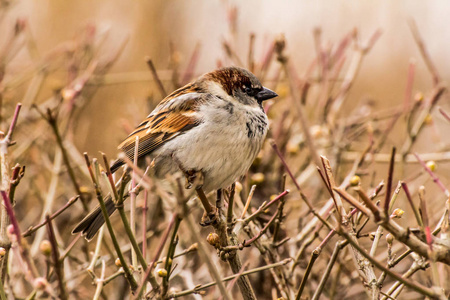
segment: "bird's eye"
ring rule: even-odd
[[[252,96],[254,91],[253,90],[250,86],[244,86],[243,89],[246,94],[250,96]]]

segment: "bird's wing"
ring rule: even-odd
[[[166,97],[134,131],[118,146],[130,160],[134,161],[135,146],[137,137],[139,138],[138,145],[138,158],[141,158],[151,153],[168,141],[185,132],[199,125],[202,121],[198,114],[199,106],[205,101],[207,101],[207,94],[201,93],[189,86],[187,86],[178,90]],[[124,160],[118,159],[111,167],[112,172],[116,171],[120,166],[124,164]]]

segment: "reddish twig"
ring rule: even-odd
[[[446,119],[449,121],[450,121],[450,115],[449,115],[441,108],[439,108],[439,111],[445,118]]]
[[[269,208],[270,207],[275,203],[277,202],[285,196],[291,191],[288,190],[286,190],[280,194],[268,203],[263,203],[254,213],[244,220],[246,224],[247,223],[249,222],[262,212]]]
[[[445,197],[450,197],[450,193],[449,191],[442,182],[437,176],[426,164],[419,156],[417,153],[414,153],[414,155],[419,163],[420,163],[425,170],[431,177],[433,180],[439,187],[444,193],[447,196]]]
[[[357,208],[360,211],[367,216],[370,216],[370,210],[368,209],[364,206],[356,199],[344,190],[336,187],[333,190],[337,192],[341,197],[353,206]]]
[[[7,134],[5,137],[5,138],[8,143],[12,143],[11,142],[12,135],[16,125],[18,118],[22,105],[21,103],[18,103],[16,106],[14,114]]]
[[[0,191],[2,196],[4,205],[5,208],[10,220],[13,227],[13,234],[16,236],[17,242],[19,246],[20,252],[23,258],[26,262],[29,269],[33,277],[37,277],[38,273],[29,255],[28,248],[26,241],[22,239],[20,228],[9,198],[7,193],[4,190]]]
[[[12,225],[14,230],[14,234],[16,235],[18,244],[21,244],[21,239],[22,237],[20,229],[19,224],[15,215],[12,207],[11,202],[6,192],[2,190],[0,192],[3,198],[3,202]]]
[[[406,183],[405,182],[401,182],[401,185],[404,191],[408,201],[409,202],[415,216],[417,222],[419,226],[423,227],[423,223],[419,213],[414,203],[410,194],[409,189]]]

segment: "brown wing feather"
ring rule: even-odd
[[[196,115],[199,106],[206,98],[199,96],[194,98],[190,97],[179,97],[187,93],[179,93],[169,96],[161,102],[149,116],[118,146],[130,160],[134,160],[136,137],[139,137],[138,152],[138,158],[141,158],[151,153],[168,141],[196,126],[200,124],[201,120]],[[112,172],[116,171],[124,162],[119,158],[111,167]],[[176,101],[178,97],[181,101]]]
[[[152,152],[159,147],[165,142],[189,129],[194,127],[200,123],[196,118],[187,116],[177,113],[169,113],[162,116],[159,115],[151,116],[145,121],[148,126],[143,126],[139,127],[133,132],[117,147],[126,153],[125,154],[133,161],[134,157],[136,138],[139,137],[138,156],[142,157]]]

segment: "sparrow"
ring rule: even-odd
[[[247,172],[260,150],[268,131],[268,120],[262,105],[263,101],[276,97],[276,93],[263,86],[254,74],[245,69],[237,67],[226,67],[204,74],[196,80],[176,90],[163,99],[156,107],[118,147],[129,160],[134,161],[136,142],[138,136],[138,166],[145,167],[151,160],[151,169],[155,176],[163,178],[167,173],[173,173],[181,170],[189,177],[201,174],[200,184],[205,192],[226,188]],[[88,240],[93,238],[104,222],[102,211],[98,206],[73,229],[72,234],[81,232]],[[109,216],[115,211],[115,203],[109,196],[105,201]],[[116,171],[126,162],[119,158],[111,166],[111,173]]]

